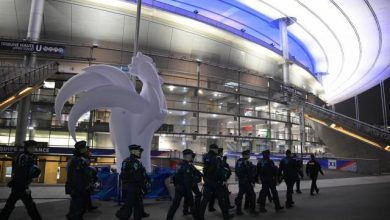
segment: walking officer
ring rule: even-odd
[[[310,195],[313,195],[314,189],[318,195],[319,191],[319,190],[316,183],[317,182],[318,174],[320,171],[321,175],[324,175],[322,169],[320,165],[315,159],[315,158],[314,154],[311,154],[311,158],[308,162],[306,166],[306,174],[311,178],[312,182],[311,184]]]
[[[195,181],[196,183],[195,176],[195,172],[194,167],[190,164],[192,160],[193,155],[193,151],[189,149],[183,150],[183,160],[179,163],[174,176],[173,180],[175,187],[175,195],[172,204],[169,209],[166,220],[172,220],[175,214],[175,213],[179,206],[182,198],[184,197],[186,202],[190,209],[190,212],[193,216],[195,220],[197,220],[197,211],[195,210],[195,206],[192,191]]]
[[[297,155],[295,152],[292,157],[296,162],[298,169],[298,173],[299,175],[295,182],[296,187],[296,191],[298,194],[302,194],[302,191],[300,189],[300,179],[304,177],[303,172],[303,163],[301,159],[297,157]]]
[[[120,175],[122,182],[123,186],[126,190],[126,200],[124,204],[116,213],[116,217],[122,220],[128,220],[131,216],[134,208],[134,220],[138,220],[142,219],[143,207],[143,191],[145,187],[146,182],[145,169],[142,164],[139,160],[141,157],[143,150],[142,146],[137,145],[133,144],[129,146],[130,156],[123,161]]]
[[[258,172],[262,185],[262,189],[261,189],[259,198],[260,202],[260,212],[268,212],[265,208],[266,198],[269,194],[271,190],[274,205],[275,203],[275,210],[277,211],[285,208],[280,205],[278,194],[276,187],[278,179],[278,169],[274,164],[274,163],[270,158],[270,150],[266,150],[262,152],[263,157],[260,161],[259,159],[257,166]]]
[[[86,142],[84,141],[80,141],[75,143],[75,148],[73,156],[68,163],[67,168],[67,180],[65,186],[65,193],[71,196],[70,206],[68,214],[66,215],[67,219],[72,220],[82,220],[84,214],[86,210],[86,205],[88,202],[88,198],[92,180],[91,179],[91,174],[89,166],[88,156]]]
[[[219,205],[223,215],[223,219],[228,220],[234,216],[229,214],[228,210],[225,193],[225,189],[223,186],[227,180],[228,173],[226,171],[223,165],[222,160],[217,159],[218,149],[218,145],[213,144],[208,148],[210,148],[209,152],[203,157],[204,167],[203,169],[204,179],[203,198],[201,202],[200,209],[200,220],[204,220],[204,216],[207,205],[210,200],[212,195],[215,194],[218,200]]]
[[[293,192],[294,183],[298,177],[298,167],[296,162],[291,156],[291,151],[287,149],[286,153],[286,157],[281,160],[280,165],[279,173],[279,177],[283,177],[285,181],[287,187],[286,200],[286,208],[292,208],[294,203],[292,196]]]
[[[201,183],[203,176],[203,175],[193,164],[196,155],[194,152],[192,155],[192,159],[189,164],[191,164],[190,165],[194,171],[194,183],[192,187],[192,191],[195,195],[195,207],[194,209],[198,211],[200,207],[201,197],[202,199],[202,194],[199,188],[198,184]],[[185,197],[184,199],[183,210],[183,215],[187,215],[191,214],[190,209],[189,211],[190,206],[187,201]]]
[[[218,148],[218,154],[217,158],[220,160],[222,160],[222,163],[226,173],[226,178],[227,180],[230,179],[232,172],[230,166],[227,162],[227,157],[225,156],[223,156],[223,148]],[[224,194],[226,198],[225,199],[226,203],[227,202],[226,206],[228,209],[232,209],[235,207],[231,205],[229,195],[230,194],[227,183],[225,181],[225,183],[223,186],[225,191]],[[216,197],[214,194],[210,200],[208,210],[210,211],[208,212],[213,212],[217,210],[214,207]]]
[[[254,190],[254,174],[252,173],[254,165],[249,161],[250,155],[250,150],[247,150],[242,152],[242,158],[239,159],[236,163],[235,169],[239,182],[239,191],[237,196],[235,200],[236,208],[236,214],[240,216],[241,215],[243,215],[242,208],[242,202],[244,193],[247,198],[248,196],[249,204],[249,209],[251,214],[258,214],[255,209],[255,205],[256,197]]]
[[[40,170],[35,164],[35,159],[33,155],[34,149],[37,145],[37,142],[30,140],[24,142],[24,152],[16,155],[13,159],[12,164],[12,178],[8,185],[11,189],[11,194],[7,200],[5,205],[0,214],[0,220],[7,220],[15,207],[15,203],[20,199],[21,199],[25,206],[31,219],[36,220],[40,220],[42,219],[31,196],[31,190],[29,189],[29,185],[32,181],[33,178],[37,178],[40,174]]]

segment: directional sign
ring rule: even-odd
[[[65,47],[61,46],[43,43],[35,43],[24,41],[0,41],[0,50],[8,50],[24,52],[44,53],[48,54],[52,54],[63,55],[65,51]]]

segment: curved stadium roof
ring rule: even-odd
[[[290,59],[313,74],[326,73],[327,75],[323,77],[323,87],[325,91],[324,99],[331,104],[345,100],[370,88],[390,76],[390,0],[143,0],[143,4],[148,7],[173,13],[203,22],[253,42],[279,54],[280,50],[279,30],[270,24],[273,20],[283,17],[289,16],[297,18],[297,22],[288,28],[289,32]],[[23,0],[1,2],[8,7],[0,8],[0,14],[6,19],[0,19],[1,36],[6,36],[5,32],[18,32],[17,36],[22,37],[19,33],[20,27],[24,28],[28,15],[29,5]],[[49,3],[68,3],[89,2],[101,4],[117,4],[121,7],[128,7],[129,3],[134,4],[135,0],[53,0]],[[59,17],[56,22],[61,23],[65,18],[72,17],[69,21],[71,26],[77,19],[86,20],[80,14],[77,18],[77,11],[72,12],[75,16],[66,16],[65,7],[51,8],[52,15]],[[115,40],[117,36],[108,29],[104,34]],[[54,30],[59,34],[63,28],[69,28],[58,24]],[[11,11],[15,8],[16,23],[12,20]],[[191,23],[186,25],[191,27]]]
[[[246,37],[254,37],[266,43],[271,44],[280,49],[278,30],[272,27],[269,23],[278,18],[287,16],[296,17],[298,21],[289,27],[290,56],[294,56],[295,59],[304,65],[313,73],[327,73],[323,78],[323,84],[325,92],[325,99],[330,103],[336,103],[360,93],[374,86],[381,80],[388,78],[390,74],[390,1],[386,0],[258,0],[162,0],[155,1],[144,0],[144,4],[187,16],[218,26],[232,32],[241,31]],[[192,11],[192,15],[187,13]]]

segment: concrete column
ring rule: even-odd
[[[29,21],[27,36],[27,40],[32,41],[38,41],[40,36],[41,29],[43,17],[44,6],[45,0],[32,0],[31,5]],[[22,145],[26,137],[28,122],[28,117],[30,109],[31,95],[28,95],[19,102],[17,109],[18,113],[17,120],[17,124],[15,138],[15,145]],[[36,62],[36,58],[35,54],[32,54],[25,56],[25,66],[35,67]]]
[[[287,123],[285,125],[285,135],[287,136],[285,136],[287,148],[291,150],[292,148],[292,132],[291,115],[291,111],[289,110],[287,110]]]
[[[301,159],[303,156],[303,150],[306,140],[305,123],[304,113],[304,109],[302,105],[300,108],[300,136],[301,142],[300,140],[301,144],[300,142],[301,146],[300,147],[301,153]]]
[[[289,53],[288,36],[288,32],[287,27],[291,25],[296,22],[296,18],[292,17],[284,17],[276,20],[272,22],[274,26],[278,26],[280,35],[280,43],[284,61],[282,65],[283,71],[283,80],[284,84],[288,85],[290,81],[289,78],[289,63],[290,65],[289,58]]]

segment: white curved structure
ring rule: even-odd
[[[73,77],[64,84],[56,99],[55,106],[55,111],[59,120],[63,106],[70,97],[77,94],[81,94],[81,98],[76,103],[73,107],[70,113],[68,127],[70,134],[76,142],[76,124],[79,118],[85,113],[91,110],[102,108],[106,108],[111,109],[110,134],[111,132],[112,141],[116,151],[117,165],[118,171],[120,171],[121,162],[129,155],[128,145],[133,144],[137,144],[142,146],[145,150],[142,156],[142,161],[148,172],[151,170],[150,153],[150,145],[154,133],[161,125],[165,118],[167,110],[166,100],[161,87],[163,82],[159,76],[158,72],[152,59],[139,52],[129,66],[129,71],[130,75],[137,76],[143,83],[142,92],[138,94],[128,74],[115,67],[106,65],[98,65],[85,68],[83,72]]]

